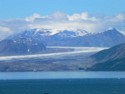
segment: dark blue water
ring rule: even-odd
[[[6,73],[2,72],[4,73],[0,73],[0,94],[125,94],[125,72],[10,72]]]
[[[47,79],[37,80],[33,79],[35,80],[1,80],[0,83],[0,94],[125,94],[125,79]]]

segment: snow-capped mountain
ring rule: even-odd
[[[84,30],[70,31],[66,30],[54,33],[50,30],[44,29],[33,29],[29,30],[26,30],[22,32],[15,34],[1,41],[0,42],[0,53],[3,54],[22,54],[30,54],[39,52],[44,50],[47,48],[43,45],[45,44],[47,46],[82,46],[93,47],[93,46],[97,47],[101,46],[102,47],[110,47],[118,44],[123,43],[125,42],[125,36],[117,30],[115,29],[111,29],[100,33],[96,33],[92,34],[93,33],[88,33],[88,32]]]
[[[37,28],[34,29],[26,30],[20,33],[16,34],[15,35],[15,36],[24,37],[30,37],[28,36],[37,37],[35,36],[39,37],[38,36],[44,37],[51,36],[56,36],[64,38],[67,37],[76,37],[83,36],[87,34],[88,34],[88,32],[84,30],[80,30],[80,29],[74,31],[68,30],[64,30],[53,32],[53,30],[49,29],[35,29]],[[14,36],[13,34],[12,38]]]
[[[109,47],[125,42],[125,36],[118,31],[119,30],[113,29],[111,29],[100,33],[96,33],[92,34],[93,33],[88,33],[82,36],[80,36],[74,37],[70,36],[69,31],[67,35],[67,31],[65,31],[65,36],[64,38],[64,33],[62,34],[61,32],[54,35],[50,37],[45,41],[47,45],[56,46],[86,46],[90,47],[95,46],[95,47],[99,46],[103,47],[104,46]],[[71,34],[72,35],[75,33]]]
[[[38,32],[33,31],[29,32],[30,31],[25,31],[22,33],[16,34],[9,37],[8,38],[1,41],[0,42],[0,55],[16,55],[29,54],[33,54],[41,52],[45,50],[46,50],[46,47],[45,46],[41,40],[39,40],[40,36],[39,38],[38,35],[41,36],[38,34],[36,33]],[[37,34],[37,36],[35,35]]]
[[[22,32],[18,33],[15,34],[9,37],[9,38],[20,37],[20,38],[23,37],[31,37],[34,38],[39,37],[43,36],[41,37],[51,36],[52,34],[52,32],[47,29],[29,29],[31,30],[26,30]]]
[[[88,34],[88,32],[84,30],[78,30],[74,31],[64,30],[65,31],[61,31],[55,34],[54,36],[62,38],[67,38],[78,37],[83,36],[87,34]]]
[[[44,29],[35,29],[27,30],[17,34],[13,35],[10,37],[8,38],[11,39],[15,39],[15,40],[24,38],[29,39],[34,39],[40,42],[42,42],[48,46],[90,46],[88,47],[95,46],[112,46],[125,42],[125,36],[116,29],[112,28],[113,29],[107,29],[109,30],[99,33],[93,33],[95,34],[90,33],[86,32],[88,31],[82,30],[71,31],[67,30],[61,31],[54,33],[53,34],[52,30]]]
[[[112,28],[114,29],[110,29],[100,33],[90,34],[89,34],[85,36],[81,37],[81,41],[83,41],[83,45],[88,46],[101,46],[101,47],[105,46],[109,47],[117,45],[121,43],[124,43],[125,41],[125,35],[124,35],[117,30],[118,29]]]
[[[87,35],[88,34],[90,34],[88,32],[84,30],[80,30],[72,31],[67,30],[55,32],[54,31],[54,34],[52,30],[44,29],[33,29],[29,30],[26,30],[22,32],[15,34],[7,38],[10,39],[15,39],[13,40],[25,38],[32,39],[34,39],[42,42],[47,45],[52,45],[50,44],[56,42],[54,43],[59,44],[57,43],[59,40],[68,39],[68,40],[71,39],[76,38]],[[54,45],[56,44],[51,44]]]

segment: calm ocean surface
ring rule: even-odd
[[[125,72],[9,72],[7,73],[0,73],[0,94],[125,94]]]
[[[10,79],[14,80],[15,79],[79,79],[94,78],[117,78],[115,79],[125,78],[125,72],[87,72],[80,71],[76,72],[0,72],[0,80],[5,80]]]

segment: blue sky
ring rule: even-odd
[[[57,11],[59,11],[63,12],[67,14],[70,14],[84,12],[89,12],[91,14],[108,15],[113,15],[117,13],[124,12],[125,12],[125,0],[0,0],[0,19],[18,18],[23,18],[27,16],[29,16],[35,13],[38,13],[42,15],[47,15]]]
[[[119,30],[124,33],[125,33],[125,0],[0,0],[0,39],[2,39],[14,33],[20,32],[29,29],[35,29],[33,28],[42,29],[46,29],[50,30],[54,33],[61,32],[59,31],[66,30],[74,31],[81,30],[86,30],[86,31],[91,33],[102,32],[110,28],[115,28]]]

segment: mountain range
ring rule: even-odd
[[[27,30],[25,31],[11,36],[11,39],[16,38],[22,38],[20,37],[26,38],[31,37],[29,38],[33,39],[31,38],[36,39],[43,42],[46,46],[79,46],[96,47],[111,47],[125,42],[125,35],[124,35],[118,31],[118,30],[114,28],[115,29],[111,29],[100,33],[90,33],[84,30],[70,31],[66,30],[55,33],[51,32],[51,30],[43,29],[39,30],[41,29],[37,29]]]
[[[90,33],[84,30],[80,30],[72,31],[66,30],[54,33],[50,30],[46,29],[29,29],[31,30],[26,30],[22,32],[12,35],[1,41],[0,42],[0,55],[16,55],[31,54],[38,53],[46,50],[46,46],[76,46],[93,47],[111,47],[125,42],[125,36],[116,29],[112,29],[99,33]]]
[[[61,36],[60,38],[60,36],[62,32],[60,32],[52,36],[51,36],[46,40],[45,41],[46,44],[52,46],[82,46],[86,47],[84,46],[89,47],[111,47],[125,42],[125,36],[119,32],[119,31],[115,29],[110,29],[112,30],[108,30],[100,33],[96,33],[92,34],[93,33],[87,33],[84,31],[85,32],[84,35],[80,36],[76,36],[72,37],[74,35],[70,33],[72,31],[64,31],[63,34],[65,33],[66,36],[67,32],[70,36],[66,37]]]
[[[83,57],[79,56],[76,58],[84,58],[79,61],[82,62],[80,66],[77,66],[78,62],[74,67],[79,67],[75,69],[83,69],[91,71],[124,71],[125,69],[125,36],[116,29],[112,29],[99,33],[88,33],[88,32],[84,30],[70,31],[66,30],[55,33],[51,32],[50,30],[44,29],[40,30],[36,29],[31,29],[33,30],[26,30],[22,32],[12,35],[1,41],[0,42],[0,54],[1,56],[6,55],[17,55],[36,54],[48,51],[46,46],[86,46],[90,47],[94,46],[101,47],[107,46],[105,47],[111,47],[111,48],[101,51],[95,54],[94,54],[86,59]],[[6,72],[6,66],[14,66],[12,65],[16,63],[13,63],[13,61],[10,61],[12,64],[4,66],[4,62],[2,67]],[[81,66],[83,64],[84,66],[83,62],[88,62],[85,64],[91,64],[89,67]],[[52,62],[53,60],[50,60],[46,62],[49,62],[51,67],[52,68],[53,68],[53,64]],[[45,63],[44,59],[43,61],[39,60],[40,61],[38,62],[43,62]],[[40,63],[40,65],[43,69],[42,65],[43,67],[42,63]],[[59,63],[59,68],[62,68],[62,67]],[[57,66],[56,65],[55,70],[58,70]],[[84,61],[84,59],[87,60],[89,61]],[[36,63],[32,63],[35,65],[36,65]],[[32,62],[30,61],[25,61],[28,62]],[[23,64],[22,62],[22,66],[24,66]],[[70,62],[69,64],[68,66],[70,66]],[[16,65],[20,67],[18,64]],[[34,66],[31,67],[34,68]],[[65,69],[64,65],[63,67]],[[68,70],[69,67],[67,67]],[[56,51],[58,50],[53,50]],[[35,62],[37,61],[32,61]],[[46,66],[45,69],[46,71]]]
[[[32,38],[29,36],[25,37],[17,36],[13,35],[15,36],[12,36],[8,38],[1,41],[0,42],[0,55],[18,55],[31,54],[38,53],[45,50],[46,48],[46,47],[40,40],[36,38]]]

